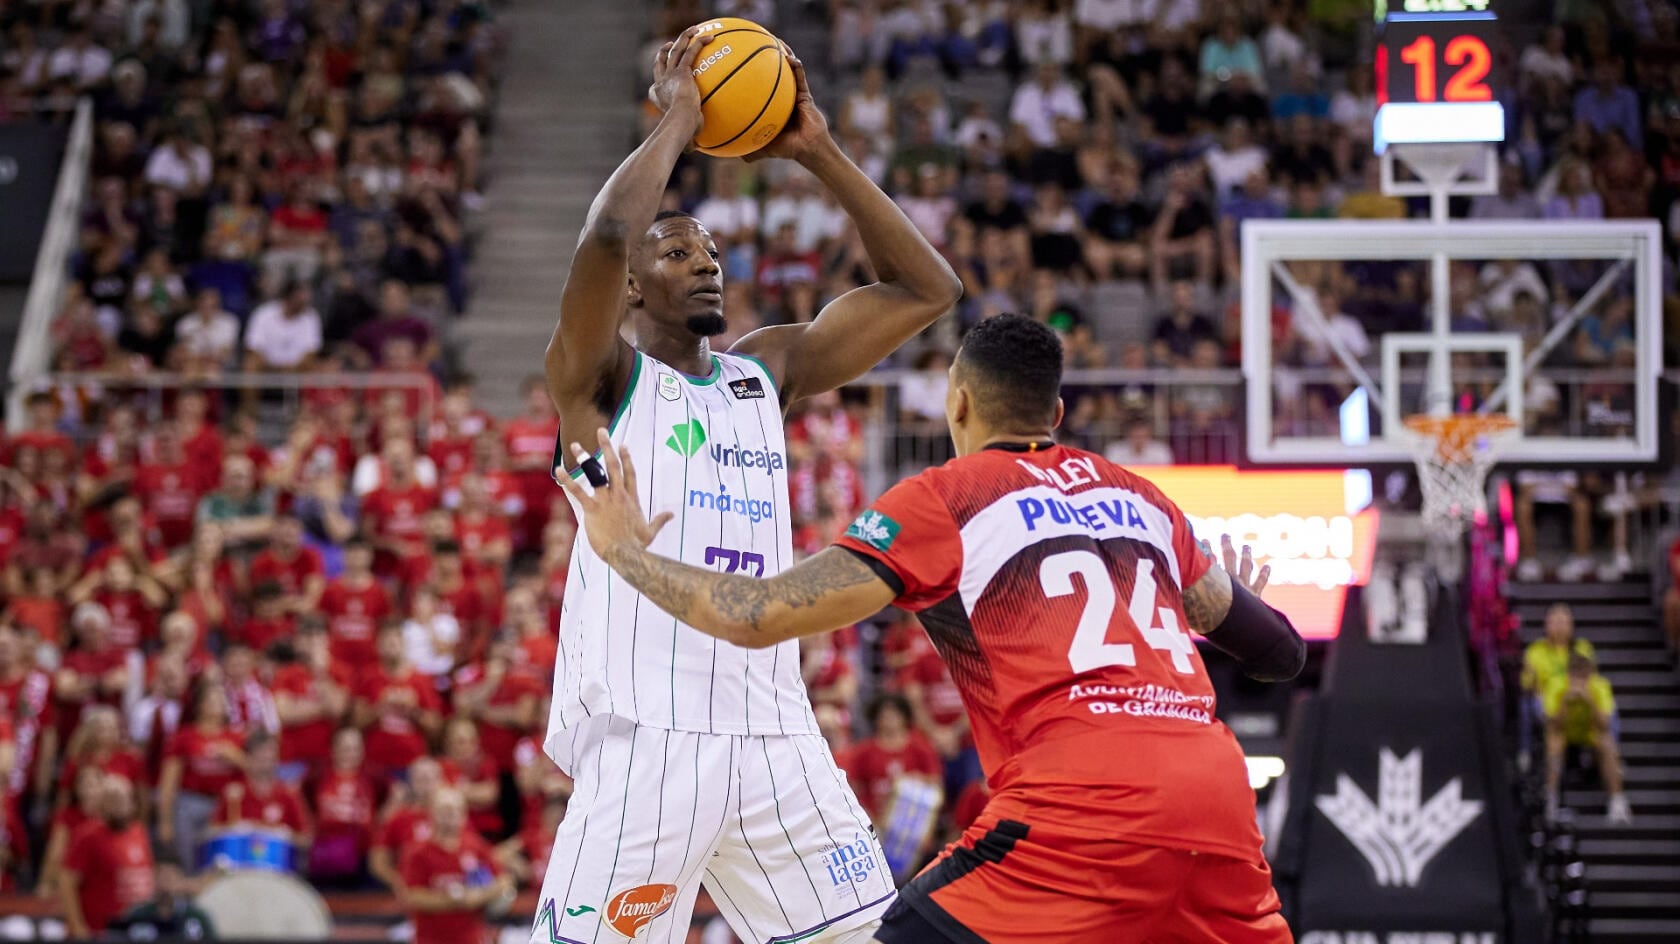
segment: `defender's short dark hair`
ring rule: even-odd
[[[956,361],[977,395],[976,407],[991,424],[1041,426],[1054,422],[1062,377],[1063,355],[1062,341],[1053,329],[1031,318],[1006,314],[981,321],[965,336]]]

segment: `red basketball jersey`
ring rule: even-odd
[[[1211,567],[1181,511],[1148,481],[1093,454],[1061,446],[1033,452],[985,450],[898,483],[861,515],[838,544],[875,562],[877,572],[899,591],[898,606],[917,612],[961,691],[994,799],[992,810],[1028,823],[1054,821],[1116,839],[1256,859],[1261,843],[1243,755],[1233,735],[1216,719],[1214,690],[1188,631],[1181,594]]]

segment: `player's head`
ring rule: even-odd
[[[1001,437],[1044,437],[1061,422],[1062,404],[1059,396],[1063,358],[1062,343],[1054,330],[1028,317],[1001,315],[980,322],[966,336],[950,370],[946,410],[953,441],[959,454],[968,454]]]
[[[629,257],[628,305],[658,326],[667,330],[684,330],[700,338],[723,334],[727,328],[722,306],[722,275],[716,246],[709,231],[694,217],[678,211],[660,212]]]

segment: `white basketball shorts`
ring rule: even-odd
[[[737,736],[673,731],[642,726],[617,716],[600,715],[579,726],[568,742],[575,790],[553,846],[532,937],[533,944],[620,944],[626,940],[679,944],[686,940],[701,881],[738,937],[745,941],[780,944],[839,940],[876,923],[895,897],[891,875],[873,829],[820,736]]]

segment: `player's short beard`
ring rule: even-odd
[[[705,314],[701,315],[692,315],[687,318],[686,325],[689,331],[698,337],[714,337],[724,334],[727,330],[727,323],[725,317],[720,314]]]

